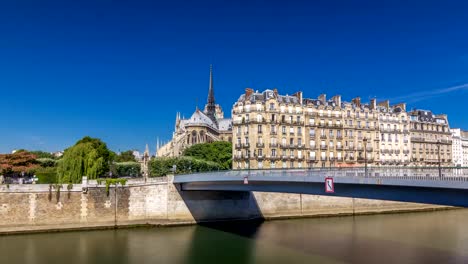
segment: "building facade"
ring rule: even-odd
[[[343,102],[338,94],[327,101],[325,93],[316,98],[303,98],[302,91],[291,95],[280,95],[276,89],[260,92],[247,88],[235,103],[232,110],[233,126],[233,169],[307,168],[322,167],[399,166],[436,166],[440,160],[442,166],[450,166],[452,158],[452,144],[447,117],[443,115],[433,115],[430,111],[415,110],[407,112],[405,103],[390,105],[389,100],[377,103],[374,98],[368,103],[362,103],[359,97],[353,99],[349,102]]]
[[[461,135],[461,129],[457,128],[458,129],[450,129],[450,131],[452,135],[452,165],[456,167],[460,167],[463,166],[463,153]]]
[[[210,74],[209,89],[207,101],[203,111],[197,108],[188,120],[181,117],[180,113],[177,113],[175,123],[175,127],[172,139],[167,143],[162,146],[157,145],[157,157],[176,157],[181,155],[186,148],[195,144],[212,142],[217,141],[232,141],[232,122],[230,118],[225,118],[221,106],[215,103],[212,66],[210,68]]]
[[[292,95],[280,95],[277,90],[266,90],[260,93],[247,88],[245,94],[241,95],[233,107],[232,113],[233,121],[233,169],[282,168],[304,168],[337,166],[341,167],[362,166],[366,163],[371,166],[379,163],[379,146],[378,115],[376,109],[370,105],[361,103],[360,98],[356,98],[349,102],[341,102],[341,96],[337,95],[328,101],[323,93],[316,99],[303,98],[302,92],[298,92]]]
[[[468,167],[468,131],[465,131],[461,130],[460,133],[461,142],[462,150],[462,167]]]
[[[423,110],[414,110],[409,112],[412,153],[412,164],[415,166],[438,166],[439,162],[443,166],[452,166],[452,137],[449,126],[448,120],[446,115],[434,115],[431,111]]]
[[[409,133],[410,120],[406,110],[406,104],[403,103],[391,106],[388,100],[378,103],[377,107],[378,113],[378,119],[380,135],[380,164],[384,166],[399,165],[409,165],[411,161],[410,131]]]

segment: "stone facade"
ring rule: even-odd
[[[380,132],[380,157],[381,165],[387,166],[390,165],[409,165],[411,161],[411,147],[409,127],[410,127],[410,120],[406,110],[406,104],[403,103],[392,106],[391,107],[388,100],[378,104],[377,109],[379,113],[379,120],[378,120]]]
[[[374,101],[369,104],[362,103],[359,97],[354,99],[350,102],[341,102],[341,96],[337,95],[327,101],[325,93],[321,95],[316,99],[303,98],[302,91],[291,96],[278,94],[277,90],[267,90],[260,93],[248,88],[235,104],[233,108],[233,131],[234,135],[233,164],[233,169],[262,168],[297,168],[328,167],[332,166],[345,167],[362,166],[366,163],[370,166],[380,165],[380,136],[378,124],[379,112]]]
[[[458,167],[464,166],[463,165],[463,150],[462,145],[461,130],[459,129],[449,129],[452,134],[452,148],[453,166]]]
[[[451,134],[447,117],[446,115],[434,115],[431,111],[421,110],[414,110],[408,113],[410,117],[410,127],[412,151],[412,164],[416,166],[438,166],[438,164],[445,167],[452,166],[452,143]]]
[[[291,95],[280,95],[276,89],[260,92],[247,88],[234,105],[232,110],[233,124],[233,169],[249,169],[335,167],[376,166],[436,166],[438,162],[438,152],[440,148],[441,166],[450,166],[452,158],[451,151],[452,142],[447,117],[443,115],[434,115],[430,111],[416,110],[407,112],[405,103],[393,105],[388,101],[378,102],[372,98],[369,103],[362,103],[359,97],[353,99],[349,102],[343,102],[338,94],[327,101],[325,93],[315,99],[303,98],[302,91]]]
[[[462,130],[460,134],[461,139],[462,151],[462,167],[468,167],[468,131],[464,131]]]
[[[197,107],[195,111],[189,119],[181,118],[180,113],[177,113],[175,123],[175,129],[171,141],[160,147],[158,143],[156,155],[160,157],[175,157],[180,156],[183,152],[183,150],[195,144],[218,141],[232,141],[232,121],[228,118],[224,118],[224,114],[221,106],[215,103],[212,68],[210,68],[210,78],[208,98],[203,112]]]

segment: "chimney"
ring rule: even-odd
[[[332,99],[335,103],[337,106],[341,107],[341,95],[336,95],[332,97]]]
[[[302,104],[303,96],[303,95],[302,91],[299,91],[294,94],[292,95],[298,98],[300,104]]]
[[[252,91],[254,90],[250,88],[246,88],[245,91],[246,100],[251,95],[252,95],[254,91]]]
[[[361,98],[359,97],[355,97],[357,98],[352,99],[353,104],[357,106],[358,107],[362,106],[361,105]]]
[[[376,108],[376,99],[374,98],[373,97],[370,101],[370,108],[371,110],[375,110]]]
[[[389,100],[385,100],[385,101],[380,102],[379,101],[378,106],[382,106],[388,109],[390,107],[389,104]]]
[[[277,88],[274,88],[273,91],[275,95],[276,98],[278,96],[278,92]]]
[[[320,100],[324,106],[326,102],[326,94],[322,94],[318,97],[318,100]]]
[[[404,111],[406,112],[406,103],[400,103],[393,106],[394,107],[399,107]]]

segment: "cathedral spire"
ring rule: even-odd
[[[206,113],[215,123],[216,121],[216,116],[215,118],[216,109],[213,84],[213,72],[212,65],[210,65],[210,73],[209,90],[206,108]]]

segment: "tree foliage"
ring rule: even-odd
[[[114,170],[113,174],[116,176],[121,177],[130,176],[135,177],[141,175],[141,167],[140,163],[136,162],[118,162],[114,164]]]
[[[127,151],[121,152],[120,154],[116,155],[114,161],[117,162],[136,162],[135,156],[133,155],[133,151],[129,150]]]
[[[66,149],[62,158],[58,163],[57,171],[59,182],[64,183],[72,182],[73,183],[79,183],[83,176],[88,176],[89,179],[93,179],[106,174],[109,170],[109,159],[111,155],[105,143],[98,139],[86,137],[77,142],[73,147]]]
[[[221,165],[223,169],[230,169],[232,166],[232,143],[223,141],[219,141],[217,142],[197,144],[190,147],[185,150],[183,154],[184,156],[188,156],[203,160],[215,162]]]
[[[173,165],[176,165],[176,174],[186,174],[194,172],[202,172],[222,170],[224,169],[222,165],[211,161],[200,160],[192,157],[176,157],[174,158],[156,158],[151,160],[149,164],[149,170],[150,176],[155,177],[164,176],[172,173]]]
[[[35,169],[40,166],[36,160],[36,155],[26,151],[18,151],[12,154],[0,154],[0,172],[5,175],[12,174],[19,174],[23,172],[28,173],[33,173]]]

